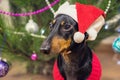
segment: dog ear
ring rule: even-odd
[[[105,20],[103,16],[101,16],[97,18],[89,28],[88,28],[86,32],[87,32],[89,36],[88,39],[89,40],[95,40],[97,36],[98,33],[102,27],[105,23]]]

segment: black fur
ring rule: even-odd
[[[86,42],[87,37],[88,39],[88,35],[86,32],[85,35],[86,36],[83,42],[78,44],[79,43],[75,43],[73,39],[73,36],[76,31],[78,31],[78,25],[76,21],[74,20],[69,16],[62,14],[58,15],[55,19],[56,21],[55,23],[51,23],[50,25],[50,29],[51,31],[49,35],[46,40],[45,40],[41,46],[41,51],[44,53],[51,53],[51,41],[54,36],[57,36],[66,40],[70,39],[69,38],[73,40],[71,41],[70,45],[67,50],[72,52],[67,56],[70,58],[71,62],[69,64],[65,62],[64,57],[62,55],[62,51],[57,53],[59,53],[57,60],[58,66],[58,67],[62,76],[63,76],[65,80],[86,80],[90,74],[92,69],[92,52],[88,46]],[[61,25],[62,20],[63,21],[65,22],[64,25]]]
[[[89,47],[88,46],[84,46],[83,48],[83,49],[80,49],[79,49],[77,57],[73,59],[75,59],[77,60],[70,64],[76,64],[78,64],[74,66],[79,66],[74,69],[76,70],[75,73],[71,74],[71,75],[75,74],[76,78],[75,80],[86,80],[90,74],[92,69],[92,64],[91,66],[92,58],[92,53]],[[67,77],[66,76],[65,71],[63,65],[66,65],[64,61],[62,56],[61,55],[60,53],[57,59],[58,67],[62,76],[63,76],[65,80],[69,80],[65,78]],[[77,49],[75,49],[77,45],[77,43],[73,49],[73,51]],[[83,50],[84,49],[84,50],[86,52],[83,52]],[[77,54],[76,52],[75,54]],[[70,66],[72,65],[68,65]],[[68,73],[70,73],[69,71]]]

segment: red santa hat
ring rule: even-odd
[[[75,33],[73,38],[76,43],[79,43],[83,41],[85,36],[84,33],[87,32],[89,36],[88,39],[89,40],[95,40],[97,36],[97,34],[103,25],[105,21],[104,18],[104,11],[103,11],[100,9],[94,6],[90,5],[88,5],[77,3],[75,5],[71,5],[67,2],[64,3],[64,4],[60,6],[58,10],[55,12],[54,17],[55,17],[59,14],[65,14],[71,17],[77,22],[78,22],[78,27],[79,31]]]

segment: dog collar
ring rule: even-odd
[[[91,73],[88,78],[87,80],[100,80],[101,74],[102,71],[100,62],[98,58],[94,52],[93,54],[92,65],[92,69]],[[53,68],[53,76],[54,80],[64,80],[64,79],[60,73],[57,65],[57,61],[56,60]]]

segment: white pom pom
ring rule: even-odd
[[[74,34],[73,38],[76,43],[80,43],[84,40],[84,36],[85,37],[83,33],[79,32],[78,32],[74,33]]]
[[[95,29],[91,28],[88,30],[87,31],[88,35],[89,34],[88,40],[95,40],[97,36],[97,31]]]

